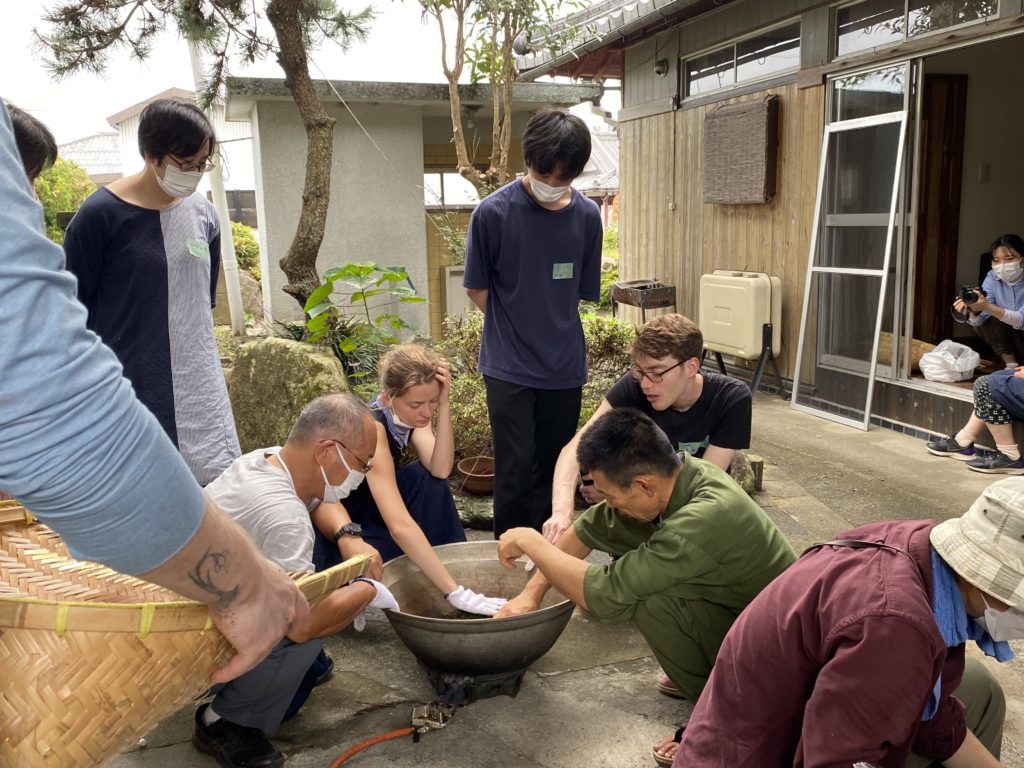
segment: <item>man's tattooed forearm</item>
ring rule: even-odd
[[[240,588],[237,584],[232,589],[221,589],[214,582],[215,578],[225,573],[228,569],[227,552],[214,552],[208,549],[204,555],[199,559],[189,576],[190,580],[198,587],[215,596],[217,600],[217,606],[222,609],[228,608],[237,596]]]

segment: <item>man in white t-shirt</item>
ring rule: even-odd
[[[359,526],[352,523],[340,502],[365,479],[377,442],[376,424],[364,402],[349,394],[333,394],[316,399],[304,408],[283,446],[256,450],[241,456],[204,491],[246,530],[266,557],[290,573],[313,572],[314,525],[338,543],[343,560],[358,554],[370,554],[369,576],[379,578],[383,566],[378,552],[361,539]],[[213,756],[226,768],[276,768],[284,764],[284,757],[261,733],[272,733],[300,707],[311,687],[304,678],[322,649],[322,638],[346,628],[367,606],[398,607],[384,586],[369,580],[357,580],[333,592],[311,610],[307,619],[285,637],[268,658],[253,670],[219,689],[213,702],[197,709],[193,746]]]

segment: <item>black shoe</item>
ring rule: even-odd
[[[263,735],[259,729],[239,725],[223,719],[209,725],[204,724],[203,714],[210,705],[205,703],[195,712],[195,728],[192,740],[193,746],[201,752],[211,755],[225,768],[279,768],[285,764],[285,756],[275,748]]]
[[[956,441],[954,436],[950,436],[926,443],[926,450],[935,455],[942,456],[946,456],[966,462],[978,458],[978,453],[975,449],[973,443],[967,446],[960,446]]]
[[[1024,458],[1013,459],[998,450],[968,462],[967,467],[972,470],[979,472],[991,474],[1004,474],[1019,475],[1024,474]]]

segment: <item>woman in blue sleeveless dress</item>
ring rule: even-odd
[[[434,352],[421,346],[409,344],[394,347],[379,362],[380,393],[369,404],[378,423],[378,443],[366,481],[343,502],[352,520],[361,526],[364,540],[377,548],[385,562],[406,553],[435,584],[447,583],[451,578],[432,550],[433,546],[467,540],[447,480],[454,465],[454,442],[449,400],[451,380],[446,361]],[[318,534],[316,551],[324,556],[324,565],[339,557],[337,547]],[[403,463],[403,459],[410,446],[417,459]]]

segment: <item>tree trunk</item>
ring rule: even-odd
[[[324,235],[330,196],[330,183],[335,119],[329,116],[316,93],[308,68],[299,12],[301,0],[271,0],[267,6],[267,17],[274,29],[279,43],[278,61],[285,74],[286,85],[293,97],[306,130],[308,144],[301,212],[296,233],[286,255],[279,263],[289,282],[282,289],[297,300],[302,308],[321,280],[316,267],[317,257]]]

